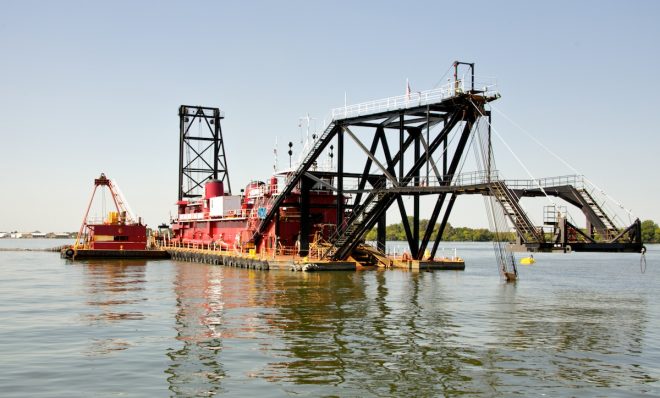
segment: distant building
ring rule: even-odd
[[[8,233],[4,232],[0,232],[0,238],[7,238],[11,235]]]

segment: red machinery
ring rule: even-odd
[[[147,245],[147,238],[146,225],[143,225],[140,218],[136,219],[126,202],[117,185],[102,173],[100,177],[94,180],[94,188],[78,234],[72,250],[84,249],[95,250],[105,250],[124,251],[145,250]],[[116,211],[109,212],[107,218],[101,222],[90,222],[88,216],[98,187],[107,187],[110,192]]]
[[[177,217],[172,221],[173,236],[171,242],[178,244],[208,245],[212,244],[225,249],[238,249],[250,247],[257,227],[266,211],[270,198],[278,193],[278,178],[284,181],[287,177],[287,171],[272,176],[268,183],[260,181],[252,181],[246,186],[243,195],[224,195],[223,182],[216,180],[209,180],[204,186],[204,195],[200,198],[177,201],[178,211]],[[269,224],[265,231],[261,247],[255,249],[259,252],[266,250],[271,252],[277,248],[295,250],[301,238],[300,191],[294,189],[283,202],[276,219]],[[310,242],[316,236],[327,239],[335,227],[337,196],[327,189],[319,187],[311,190],[309,196],[312,224],[309,234]]]
[[[337,195],[330,188],[333,177],[320,177],[321,183],[317,183],[305,190],[303,196],[300,184],[282,197],[277,209],[277,215],[262,226],[263,220],[272,207],[273,199],[278,198],[294,170],[284,170],[273,175],[266,181],[250,181],[240,195],[232,194],[229,177],[220,122],[224,115],[218,108],[182,105],[179,109],[180,128],[179,167],[177,214],[171,221],[172,236],[167,235],[166,244],[189,246],[212,246],[225,250],[283,253],[304,252],[305,243],[326,241],[336,229],[338,208],[337,200],[345,201],[346,197]],[[303,229],[302,210],[304,201],[307,217],[304,221],[309,227]]]

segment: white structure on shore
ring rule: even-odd
[[[64,232],[55,232],[43,233],[38,231],[32,232],[15,232],[0,232],[0,239],[3,238],[21,239],[30,238],[37,238],[42,239],[46,238],[67,239],[71,239],[73,234],[74,239],[76,234]]]

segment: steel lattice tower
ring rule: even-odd
[[[224,184],[225,192],[231,193],[230,183],[220,120],[224,118],[224,114],[217,108],[181,105],[179,109],[180,129],[178,199],[201,197],[203,193],[204,183],[210,179],[221,180]]]

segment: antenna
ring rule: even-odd
[[[306,129],[306,141],[309,141],[309,137],[310,121],[310,117],[308,112],[306,115],[306,120],[307,124]]]
[[[274,163],[273,167],[274,171],[277,171],[278,167],[278,148],[277,137],[275,138],[274,157]]]
[[[300,133],[301,137],[300,141],[301,145],[305,145],[305,146],[309,143],[310,133],[311,123],[317,119],[315,118],[310,117],[309,113],[308,113],[303,117],[299,117],[299,123],[298,125],[300,129]],[[302,131],[303,123],[305,124],[305,132],[306,130],[305,140],[303,140],[303,135]]]

